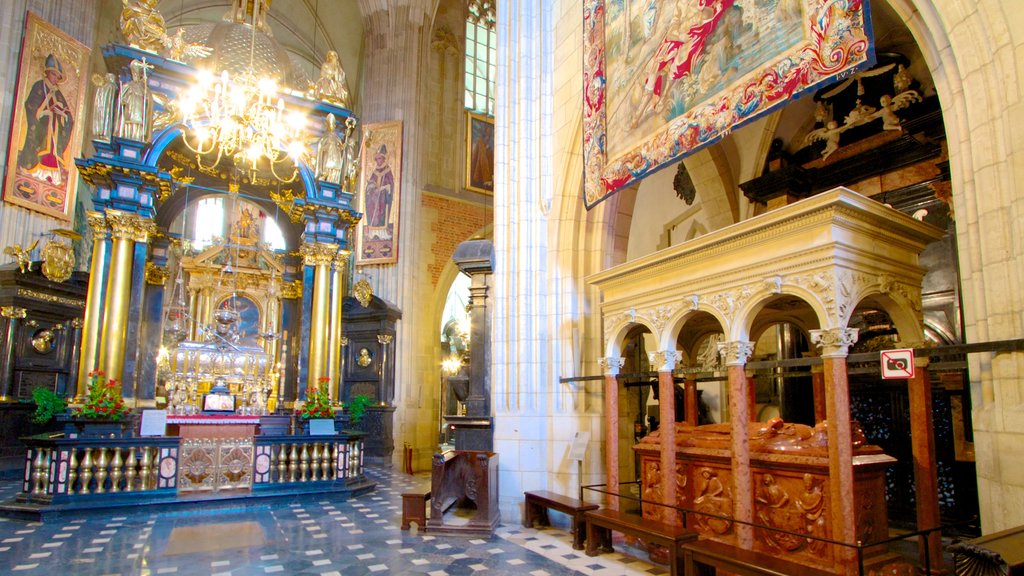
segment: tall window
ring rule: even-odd
[[[465,107],[470,110],[493,116],[494,112],[494,91],[496,71],[496,51],[495,8],[492,0],[471,0],[469,4],[469,13],[466,24]]]
[[[198,250],[202,250],[211,244],[214,238],[224,237],[224,206],[222,197],[209,197],[198,200],[194,228],[193,247]]]

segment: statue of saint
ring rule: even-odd
[[[96,74],[92,75],[92,82],[95,86],[92,116],[91,136],[93,140],[109,142],[112,136],[115,111],[114,107],[117,84],[116,76],[110,72],[104,75]]]
[[[321,68],[319,79],[310,87],[314,97],[336,103],[345,108],[349,108],[349,91],[347,85],[345,72],[342,68],[337,52],[331,49],[326,56],[326,60]]]
[[[336,120],[333,113],[328,113],[326,120],[326,128],[323,136],[318,142],[316,162],[316,178],[322,181],[336,184],[340,182],[344,161],[342,141],[335,131]]]
[[[144,61],[134,60],[130,64],[131,80],[122,84],[120,91],[119,117],[117,135],[122,138],[142,142],[148,141],[150,135],[149,130],[151,126],[150,118],[152,111],[152,100],[148,86],[147,69],[153,67]]]
[[[159,0],[122,0],[123,6],[120,21],[121,30],[126,42],[131,46],[156,53],[167,46],[168,39],[166,32],[164,19],[157,9]]]

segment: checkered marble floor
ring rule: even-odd
[[[322,496],[298,497],[287,505],[234,513],[172,513],[148,514],[143,507],[137,512],[114,516],[89,515],[46,524],[0,519],[0,574],[63,576],[116,575],[290,575],[347,576],[399,574],[423,574],[432,576],[482,574],[527,576],[582,575],[663,575],[668,571],[646,561],[646,554],[616,542],[616,552],[592,558],[572,549],[570,534],[554,527],[537,530],[503,524],[491,538],[472,539],[400,531],[401,492],[430,483],[427,476],[411,476],[373,467],[366,472],[378,485],[376,491],[347,501],[326,499]],[[7,500],[17,492],[17,482],[0,480],[0,499]]]

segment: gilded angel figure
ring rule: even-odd
[[[166,46],[168,39],[166,33],[164,18],[157,9],[158,0],[122,0],[123,4],[120,21],[121,30],[126,42],[131,46],[156,53]]]

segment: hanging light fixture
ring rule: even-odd
[[[306,115],[298,111],[287,109],[276,79],[258,71],[255,60],[257,31],[264,26],[268,2],[254,2],[252,8],[250,28],[248,69],[233,75],[226,69],[218,73],[201,69],[192,85],[179,97],[178,106],[186,130],[183,134],[184,143],[196,156],[199,166],[204,169],[216,167],[227,156],[240,169],[248,168],[251,172],[268,171],[278,180],[285,183],[293,182],[298,174],[298,163],[307,161],[309,153],[306,143],[310,140]]]

